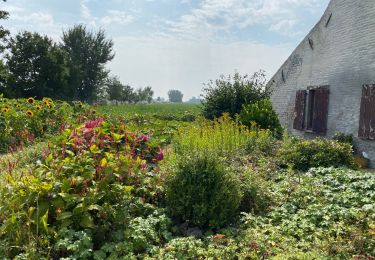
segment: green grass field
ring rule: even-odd
[[[97,107],[98,112],[113,115],[121,115],[126,116],[138,114],[145,115],[160,115],[171,114],[180,115],[186,113],[188,113],[196,115],[200,114],[201,110],[201,105],[196,104],[178,103],[161,103],[159,104],[156,103],[152,104],[135,104],[115,105],[101,106]]]

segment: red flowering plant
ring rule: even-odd
[[[0,210],[0,218],[3,219],[2,232],[3,236],[16,239],[9,242],[15,248],[19,248],[29,238],[31,229],[33,236],[39,236],[39,243],[53,244],[59,231],[63,228],[68,228],[76,231],[89,229],[98,241],[110,241],[112,235],[115,231],[126,227],[131,215],[140,210],[146,204],[157,204],[162,192],[158,189],[161,177],[158,173],[158,162],[163,159],[163,154],[158,146],[150,142],[150,136],[137,132],[129,132],[126,125],[106,122],[103,118],[96,118],[85,123],[78,127],[65,129],[64,133],[54,141],[44,162],[29,174],[10,179],[9,184],[4,186],[1,199],[6,202]],[[63,256],[62,252],[53,252],[58,256]],[[28,232],[23,231],[23,227],[28,227]],[[47,246],[41,244],[37,246]]]

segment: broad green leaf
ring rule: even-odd
[[[87,215],[84,215],[81,219],[80,223],[79,223],[81,227],[86,228],[92,228],[96,225],[94,225],[93,219],[90,215],[86,214]]]
[[[59,215],[58,214],[57,220],[62,220],[67,219],[73,216],[72,212],[66,211],[68,212],[64,212]]]
[[[48,212],[49,214],[48,209],[45,214],[44,214],[40,220],[41,228],[42,228],[44,232],[48,233]]]

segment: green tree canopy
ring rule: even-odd
[[[137,102],[146,102],[151,103],[153,98],[154,92],[150,86],[146,86],[148,87],[142,88],[137,89],[136,94],[136,98]]]
[[[129,103],[133,102],[135,93],[134,92],[133,88],[127,85],[122,84],[117,76],[111,76],[113,77],[109,77],[106,83],[107,92],[108,96],[108,99],[114,101],[114,100],[124,102],[129,102]]]
[[[63,41],[62,48],[67,52],[69,59],[69,65],[70,73],[69,84],[74,92],[74,98],[82,101],[91,102],[95,101],[100,90],[108,76],[109,71],[105,69],[105,65],[114,58],[113,49],[113,44],[112,40],[106,39],[105,31],[101,30],[97,32],[91,32],[83,25],[78,25],[67,31],[63,32]]]
[[[177,90],[170,90],[168,93],[169,101],[175,103],[182,103],[183,95],[181,91]]]
[[[9,34],[10,34],[9,30],[5,29],[4,26],[0,25],[0,41],[4,41]],[[0,20],[5,20],[9,18],[9,12],[2,10],[0,10]],[[1,51],[5,50],[4,49],[4,45],[1,45],[0,48]],[[3,0],[3,2],[6,2],[6,0]]]
[[[0,94],[5,92],[6,82],[8,75],[8,73],[7,68],[2,59],[0,61]],[[5,29],[4,26],[0,25],[0,53],[2,53],[4,51],[5,47],[4,45],[6,41],[7,35],[8,37],[10,33],[9,30]],[[5,20],[9,18],[9,14],[7,11],[1,10],[0,11],[0,20]],[[3,0],[3,2],[6,2],[6,0]]]
[[[22,32],[9,40],[9,52],[6,57],[9,74],[8,82],[5,91],[9,95],[15,97],[32,97],[41,98],[46,96],[55,98],[64,99],[68,98],[69,94],[66,90],[68,71],[66,65],[66,57],[64,52],[49,38],[36,33]]]

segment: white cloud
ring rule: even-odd
[[[264,68],[270,77],[278,68],[287,57],[291,50],[283,46],[268,46],[264,44],[260,44],[247,42],[219,43],[215,43],[203,40],[196,41],[169,37],[158,37],[154,38],[148,37],[140,38],[120,37],[114,39],[115,45],[116,57],[109,66],[113,73],[120,76],[124,83],[128,83],[134,86],[152,86],[155,91],[155,96],[166,96],[169,89],[173,88],[182,90],[186,99],[200,94],[204,83],[211,79],[215,79],[222,74],[233,74],[236,69],[241,73],[246,73],[250,74]]]
[[[45,34],[57,41],[60,39],[61,31],[66,25],[61,23],[57,23],[51,13],[44,11],[29,12],[23,8],[15,5],[7,5],[4,9],[11,13],[9,20],[3,21],[5,27],[11,31],[11,33],[15,34],[21,31],[35,31],[40,33]]]
[[[109,10],[108,12],[108,16],[105,16],[100,19],[100,22],[103,24],[107,25],[115,23],[122,25],[125,25],[131,23],[134,19],[134,17],[133,16],[128,14],[125,12],[113,10]]]
[[[91,26],[96,27],[103,25],[104,25],[108,26],[113,24],[124,25],[128,24],[134,21],[134,17],[131,15],[126,13],[126,12],[115,10],[109,10],[107,11],[107,15],[101,17],[97,17],[93,15],[92,14],[88,6],[87,7],[88,0],[81,0],[80,5],[81,19],[82,19]]]
[[[270,30],[285,34],[290,31],[290,36],[295,36],[293,30],[298,20],[298,10],[303,7],[309,7],[313,12],[319,5],[317,0],[255,0],[251,1],[247,0],[203,0],[200,5],[189,13],[181,16],[177,21],[173,21],[169,20],[165,22],[167,26],[167,30],[185,37],[188,36],[203,38],[208,37],[212,37],[215,33],[228,31],[232,29],[243,29],[253,25],[258,25],[260,24],[269,26]],[[287,25],[288,29],[282,29],[283,25]]]

